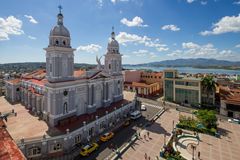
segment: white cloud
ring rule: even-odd
[[[118,2],[128,2],[130,0],[111,0],[112,3],[115,4]]]
[[[19,35],[24,34],[24,33],[22,29],[22,21],[18,19],[13,16],[10,16],[5,19],[0,17],[0,41],[3,40],[9,40],[9,35]]]
[[[129,27],[148,27],[148,25],[142,23],[144,22],[142,18],[137,16],[135,17],[131,20],[129,20],[125,18],[121,19],[121,21],[120,22],[125,25]]]
[[[144,36],[142,37],[135,34],[131,34],[124,32],[120,32],[116,37],[116,38],[120,44],[122,44],[130,42],[134,42],[143,43],[145,41],[149,40],[151,39],[146,36]]]
[[[36,40],[36,37],[30,36],[28,36],[29,39]]]
[[[217,35],[230,32],[240,32],[240,14],[237,16],[226,16],[220,19],[217,23],[213,24],[212,31],[206,31],[208,30],[200,32],[200,34],[204,36],[209,35]]]
[[[181,50],[176,50],[171,53],[167,54],[167,56],[173,57],[177,57],[181,56],[182,52]]]
[[[206,1],[201,1],[201,3],[200,1],[201,5],[207,5],[208,2]]]
[[[186,3],[191,3],[197,0],[185,0],[188,2]]]
[[[130,58],[130,55],[127,55],[123,54],[122,58]]]
[[[181,29],[175,25],[171,24],[170,25],[166,25],[162,26],[162,28],[160,29],[165,30],[178,31]]]
[[[138,44],[142,44],[147,47],[151,47],[154,48],[159,51],[164,51],[168,50],[167,45],[165,44],[161,44],[159,41],[159,39],[152,40],[152,39],[146,36],[139,36],[135,34],[131,34],[124,32],[120,32],[116,37],[116,38],[120,44],[126,45],[126,43],[133,43],[137,45]]]
[[[99,50],[103,47],[97,44],[88,44],[90,45],[82,46],[77,47],[77,51],[81,51],[79,52],[84,51],[90,53],[94,53],[99,51]]]
[[[104,7],[103,6],[103,0],[96,0],[97,2],[97,6],[100,8]]]
[[[240,0],[233,2],[233,4],[238,5],[240,5]]]
[[[145,57],[154,58],[158,56],[154,53],[152,52],[147,51],[149,50],[139,49],[141,50],[135,51],[132,53],[139,57]]]
[[[164,51],[168,51],[170,49],[165,47],[164,47],[155,48],[158,49],[156,50],[160,52]]]
[[[39,22],[30,15],[24,15],[29,21],[30,22],[34,24],[37,24]]]
[[[240,44],[238,44],[234,47],[239,48],[240,48]]]
[[[201,47],[199,45],[192,42],[188,42],[186,43],[182,43],[182,47],[185,49],[195,49]]]
[[[240,56],[236,54],[231,50],[220,50],[220,51],[216,48],[215,48],[213,44],[209,43],[204,45],[197,44],[192,42],[185,42],[187,43],[182,43],[182,50],[176,50],[171,53],[167,54],[167,56],[178,58],[210,58],[223,59],[230,58],[228,59],[233,59],[238,57]]]

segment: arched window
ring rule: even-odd
[[[109,69],[111,69],[111,64],[109,64]]]
[[[64,47],[66,44],[66,42],[64,40],[63,43]]]
[[[65,102],[63,108],[63,114],[64,114],[68,113],[68,109],[67,102]]]
[[[57,41],[56,39],[55,44],[58,45],[59,43],[58,39]]]

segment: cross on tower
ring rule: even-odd
[[[59,9],[60,14],[61,13],[62,7],[60,4],[58,7]]]
[[[112,26],[112,32],[114,32],[114,26]]]

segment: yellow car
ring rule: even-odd
[[[114,133],[112,132],[108,132],[106,133],[100,137],[100,140],[103,142],[105,142],[112,138],[114,135]]]
[[[80,152],[80,155],[85,156],[87,156],[94,151],[98,149],[99,145],[96,143],[91,143],[93,144],[88,144],[83,147],[82,148]]]
[[[130,120],[126,120],[128,121],[125,121],[123,125],[126,126],[130,125]]]

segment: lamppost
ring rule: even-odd
[[[166,134],[164,132],[164,148],[166,145]]]
[[[192,160],[196,159],[194,157],[194,152],[196,148],[196,146],[192,145],[191,144],[192,150]]]
[[[175,129],[174,124],[174,119],[173,121],[173,125],[172,123],[173,129],[174,132],[174,127]]]

